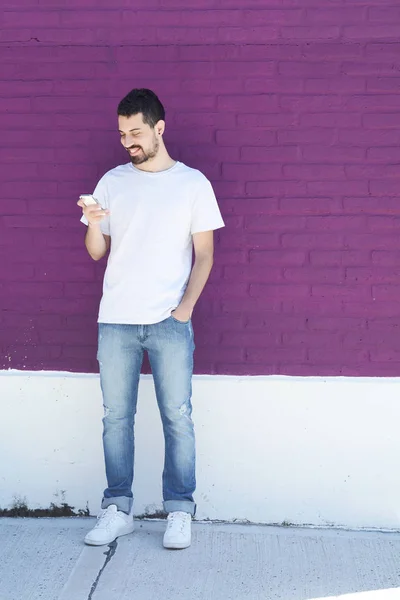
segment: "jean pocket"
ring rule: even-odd
[[[190,323],[190,319],[187,321],[181,321],[177,319],[172,315],[170,317],[174,322],[179,324],[182,325],[188,325]]]

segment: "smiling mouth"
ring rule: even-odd
[[[137,154],[141,149],[139,148],[135,148],[133,149],[128,149],[129,154],[132,156]]]

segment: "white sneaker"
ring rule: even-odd
[[[164,537],[163,546],[168,549],[183,549],[189,547],[191,543],[191,522],[192,518],[190,513],[182,512],[170,512],[167,519],[167,528]]]
[[[117,510],[117,505],[111,505],[102,510],[99,515],[95,526],[86,536],[84,540],[86,544],[96,546],[106,545],[110,543],[120,536],[126,535],[133,532],[134,528],[133,516]]]

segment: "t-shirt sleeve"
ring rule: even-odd
[[[191,230],[191,234],[218,229],[224,227],[224,222],[211,184],[205,177],[201,182],[197,189],[192,211]]]
[[[101,207],[105,209],[109,209],[109,196],[108,187],[105,175],[98,183],[93,193],[94,197],[101,206]],[[100,226],[101,231],[105,235],[110,235],[110,217],[108,216],[101,221]],[[87,226],[88,222],[86,218],[82,215],[81,222]]]

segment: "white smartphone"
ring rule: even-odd
[[[85,206],[89,206],[98,204],[97,200],[95,199],[93,195],[89,194],[82,194],[81,193],[80,198],[84,202]]]

